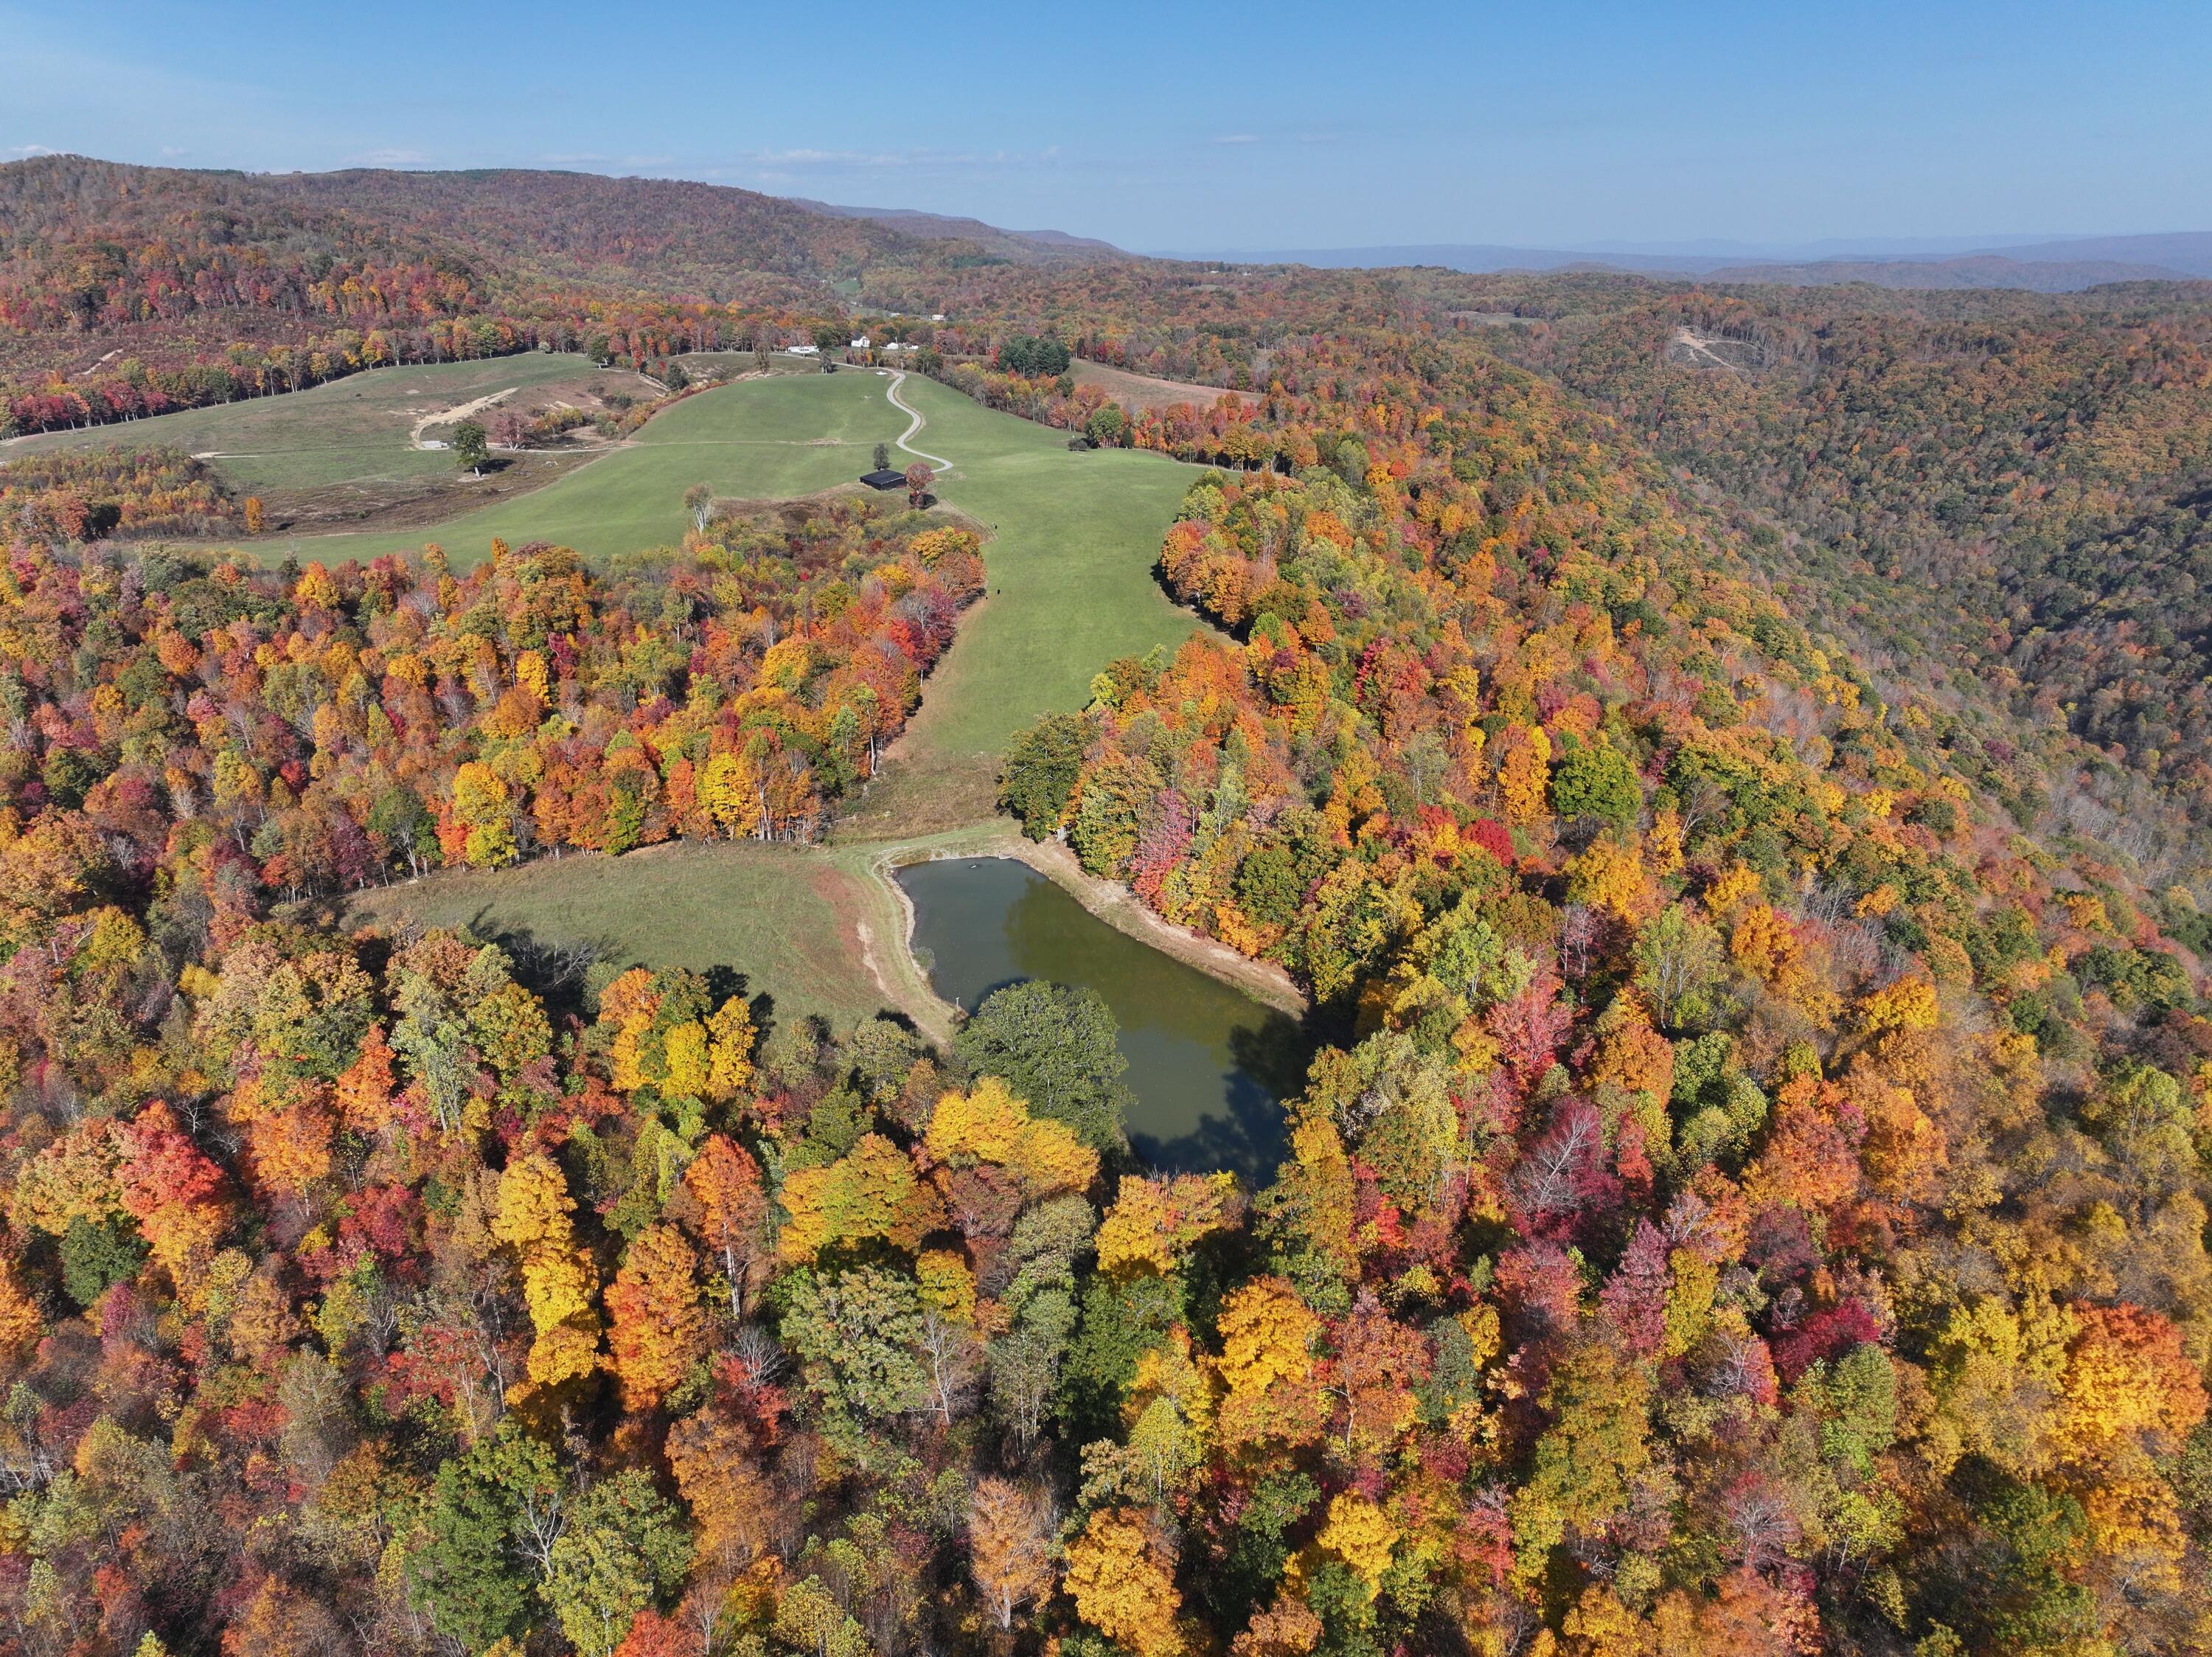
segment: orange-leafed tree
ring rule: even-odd
[[[771,1548],[780,1530],[779,1492],[757,1457],[753,1433],[719,1406],[711,1404],[678,1422],[669,1434],[666,1452],[670,1466],[697,1527],[695,1545],[699,1556],[736,1569],[746,1569]]]
[[[640,1412],[652,1410],[683,1380],[687,1371],[707,1351],[706,1317],[701,1306],[696,1256],[674,1225],[648,1227],[632,1244],[605,1297],[611,1320],[608,1340],[627,1406]]]
[[[328,1112],[313,1100],[258,1113],[248,1130],[249,1149],[256,1183],[267,1191],[288,1195],[304,1203],[308,1189],[330,1173],[334,1124]]]
[[[771,1256],[772,1248],[767,1231],[768,1200],[759,1165],[748,1150],[722,1134],[708,1136],[684,1173],[684,1190],[689,1202],[683,1217],[719,1270],[733,1319],[743,1317],[750,1281]]]
[[[2079,1456],[2104,1455],[2123,1438],[2139,1438],[2153,1448],[2170,1448],[2190,1433],[2206,1416],[2208,1393],[2173,1323],[2159,1314],[2131,1305],[2074,1307],[2078,1331],[2069,1346],[2062,1387],[2061,1432]]]
[[[372,1136],[384,1132],[391,1126],[391,1107],[396,1083],[393,1053],[380,1025],[372,1024],[364,1036],[355,1063],[340,1075],[335,1086],[335,1099],[342,1126],[354,1132]]]

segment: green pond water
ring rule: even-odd
[[[1164,954],[1092,916],[1061,888],[1019,862],[1001,858],[956,858],[908,865],[896,874],[915,911],[914,951],[939,996],[970,1012],[992,991],[1018,981],[1039,979],[1098,991],[1113,1011],[1136,1106],[1127,1124],[1133,1147],[1153,1167],[1176,1172],[1231,1170],[1255,1183],[1272,1179],[1285,1143],[1281,1100],[1297,1087],[1310,1050],[1297,1021],[1226,984]]]

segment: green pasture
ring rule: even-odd
[[[1079,709],[1095,673],[1115,657],[1176,648],[1199,624],[1169,600],[1152,574],[1163,537],[1197,470],[1157,454],[1131,451],[1070,451],[1066,435],[985,408],[951,388],[909,375],[900,393],[927,418],[914,443],[956,463],[943,496],[994,532],[985,552],[991,590],[963,622],[956,644],[933,675],[908,739],[918,751],[994,758],[1012,734],[1045,710]]]
[[[980,405],[949,388],[909,375],[900,394],[927,420],[914,444],[955,463],[938,491],[945,501],[988,527],[989,595],[963,622],[958,641],[932,679],[908,740],[916,754],[994,756],[1012,733],[1047,709],[1080,707],[1091,676],[1112,657],[1178,643],[1196,624],[1164,595],[1152,573],[1161,539],[1194,470],[1152,454],[1069,451],[1065,436]],[[804,495],[852,480],[867,468],[873,443],[898,438],[908,418],[889,403],[883,375],[850,369],[834,375],[781,376],[719,387],[680,402],[653,419],[631,441],[544,487],[426,527],[300,538],[297,555],[331,562],[440,544],[458,569],[486,557],[491,539],[561,541],[594,558],[675,541],[684,531],[683,492],[702,480],[724,497],[778,498]]]
[[[58,448],[172,446],[190,454],[216,455],[213,466],[240,494],[251,494],[434,477],[454,469],[451,454],[413,448],[410,429],[419,417],[508,389],[524,389],[595,372],[580,355],[532,352],[493,359],[379,369],[321,384],[301,392],[168,414],[86,431],[51,433],[0,444],[0,460]],[[634,376],[606,370],[610,384],[625,381],[647,394]]]
[[[300,538],[298,556],[331,562],[410,551],[433,541],[443,547],[455,569],[466,568],[487,556],[494,537],[514,545],[541,539],[561,542],[595,559],[678,541],[685,524],[681,496],[691,484],[705,481],[719,496],[757,498],[800,496],[852,480],[867,469],[872,443],[895,438],[907,423],[884,402],[883,381],[870,374],[781,376],[717,388],[681,401],[654,417],[629,441],[540,490],[498,502],[428,527]]]
[[[653,847],[618,858],[576,854],[491,872],[453,871],[356,894],[347,900],[346,917],[352,923],[470,929],[488,938],[591,946],[607,961],[664,967],[731,967],[744,976],[748,995],[768,994],[778,1019],[818,1015],[842,1031],[890,1004],[869,972],[856,924],[862,912],[875,913],[888,933],[896,925],[867,904],[873,895],[852,872],[814,849],[746,844]],[[886,953],[902,953],[895,933]]]

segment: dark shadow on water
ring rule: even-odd
[[[1132,1146],[1153,1168],[1172,1173],[1229,1171],[1236,1173],[1252,1190],[1271,1184],[1288,1152],[1288,1124],[1282,1102],[1299,1091],[1315,1046],[1300,1023],[1280,1012],[1267,1010],[1256,1026],[1237,1026],[1229,1033],[1229,1045],[1237,1069],[1223,1078],[1226,1094],[1224,1112],[1203,1114],[1194,1130],[1170,1137],[1132,1133]]]
[[[1316,1045],[1304,1023],[1279,1011],[1268,1010],[1257,1027],[1239,1027],[1231,1033],[1231,1047],[1240,1069],[1250,1075],[1277,1100],[1286,1099],[1302,1090]]]
[[[1195,1129],[1172,1138],[1132,1133],[1131,1147],[1146,1164],[1157,1170],[1170,1173],[1232,1172],[1253,1189],[1272,1182],[1286,1148],[1285,1122],[1279,1100],[1250,1078],[1240,1075],[1229,1078],[1225,1113],[1203,1115]]]
[[[982,1002],[1000,990],[1020,984],[1033,981],[1030,974],[1012,974],[994,978],[966,992],[957,1002],[958,1011],[964,1016],[974,1014]],[[932,972],[933,984],[937,980]]]

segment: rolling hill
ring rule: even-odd
[[[1843,259],[1801,264],[1754,264],[1717,269],[1703,273],[1703,280],[1717,283],[1824,286],[1856,283],[1900,289],[2006,289],[2048,293],[2072,292],[2114,283],[2187,280],[2189,272],[2161,265],[2086,257],[2025,259],[2007,254],[1984,253],[1941,259]]]
[[[300,388],[368,366],[497,356],[535,344],[575,350],[600,338],[603,361],[750,342],[757,322],[799,338],[811,322],[844,316],[856,295],[892,309],[941,309],[952,273],[1006,263],[1005,255],[969,243],[934,240],[739,189],[687,182],[532,171],[422,173],[370,170],[276,175],[136,167],[61,155],[0,165],[0,415],[27,432],[103,422]],[[30,406],[25,397],[58,392],[59,402]]]
[[[551,279],[609,284],[666,295],[694,295],[763,274],[818,283],[854,277],[872,265],[921,257],[915,239],[866,218],[831,216],[774,197],[717,185],[547,171],[417,172],[372,169],[284,175],[144,168],[58,155],[0,165],[0,220],[7,228],[0,271],[0,302],[21,307],[37,296],[49,302],[43,315],[97,320],[118,276],[113,262],[144,269],[134,249],[165,247],[173,268],[190,276],[219,251],[269,263],[431,259],[504,283]]]
[[[868,221],[914,237],[963,241],[1023,262],[1048,263],[1070,260],[1122,259],[1133,257],[1110,243],[1054,229],[1018,231],[1003,229],[971,217],[934,214],[910,209],[845,206],[793,197],[793,203],[812,212],[840,218]]]

